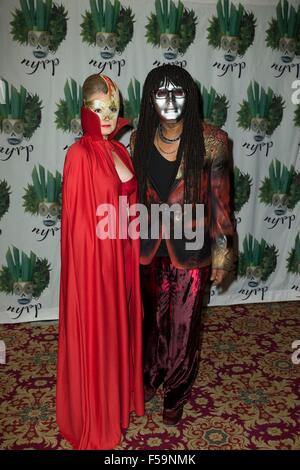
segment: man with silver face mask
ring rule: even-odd
[[[179,121],[183,114],[184,109],[186,100],[186,94],[182,87],[178,87],[171,82],[165,80],[164,84],[160,86],[158,90],[153,93],[153,101],[156,111],[159,116],[161,120],[165,121],[165,125],[167,125]]]
[[[232,240],[234,230],[229,206],[228,142],[227,133],[203,122],[200,117],[198,88],[187,71],[178,66],[167,64],[150,71],[144,84],[139,123],[131,138],[131,148],[139,189],[140,201],[151,208],[153,204],[164,204],[161,217],[155,220],[151,213],[148,218],[147,236],[141,235],[141,283],[144,308],[144,348],[143,352],[145,401],[151,400],[160,385],[164,388],[163,422],[168,425],[174,425],[180,420],[198,371],[201,307],[205,289],[209,279],[216,285],[221,285],[228,271],[232,270]],[[175,237],[175,231],[180,225],[204,231],[202,246],[189,248],[190,239],[183,228],[181,238]],[[169,228],[167,228],[163,212],[169,210]],[[151,231],[155,225],[159,228],[157,237],[152,237]],[[204,209],[200,218],[196,209],[201,203]],[[192,211],[187,214],[186,203],[192,207]],[[176,210],[170,210],[176,204]]]

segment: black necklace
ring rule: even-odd
[[[161,124],[159,124],[158,129],[159,136],[161,140],[167,144],[171,144],[181,139],[181,134],[175,138],[174,139],[170,139],[163,135]]]

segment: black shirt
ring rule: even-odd
[[[170,161],[163,157],[153,143],[152,147],[149,164],[149,175],[150,179],[158,194],[162,202],[167,202],[170,190],[176,176],[178,168],[178,161]],[[165,241],[163,239],[155,256],[168,256],[168,253]]]
[[[155,187],[160,197],[161,201],[166,202],[168,198],[171,186],[176,176],[177,170],[178,168],[177,161],[170,161],[163,157],[153,143],[149,164],[149,176],[151,181]]]

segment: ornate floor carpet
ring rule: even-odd
[[[190,402],[186,405],[182,421],[177,427],[162,424],[162,390],[146,407],[145,417],[131,417],[131,425],[117,449],[192,449],[300,449],[300,366],[292,362],[292,342],[300,337],[300,305],[296,302],[271,304],[260,304],[224,307],[211,307],[204,311],[202,333],[201,362],[198,378],[193,390]],[[44,322],[37,324],[30,323],[10,325],[0,325],[0,338],[5,341],[7,349],[7,365],[0,365],[0,449],[20,450],[25,449],[71,449],[70,445],[59,435],[55,419],[55,386],[57,339],[57,323]]]

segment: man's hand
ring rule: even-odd
[[[222,269],[214,269],[213,267],[210,279],[212,281],[213,285],[219,286],[223,281],[226,275],[227,275],[227,271]]]

